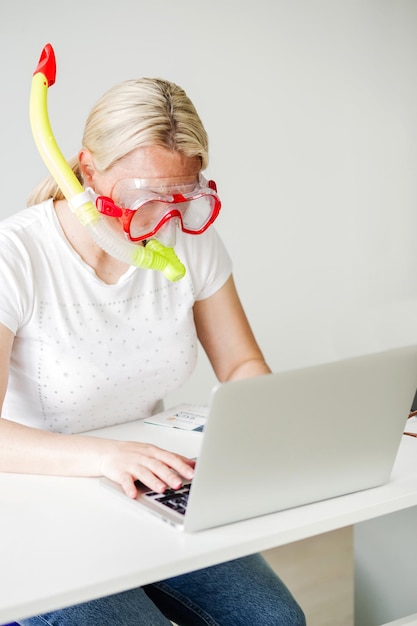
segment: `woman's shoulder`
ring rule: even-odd
[[[177,244],[175,249],[181,261],[183,261],[187,268],[187,272],[193,284],[196,299],[203,299],[210,296],[221,287],[230,275],[232,271],[232,261],[222,240],[219,234],[212,225],[209,229],[200,235],[188,235],[180,232],[177,238]]]
[[[178,230],[177,239],[175,248],[181,250],[182,253],[186,255],[197,257],[207,258],[207,255],[217,255],[220,251],[228,257],[228,253],[220,235],[214,226],[210,226],[206,231],[198,235],[192,235],[183,233],[181,230]]]
[[[53,206],[53,202],[52,199],[41,203],[21,210],[16,213],[9,216],[0,221],[0,234],[5,235],[25,231],[26,229],[36,227],[37,224],[42,224],[45,220],[49,219]]]

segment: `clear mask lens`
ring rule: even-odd
[[[130,236],[134,239],[142,237],[148,233],[152,233],[160,222],[162,223],[164,216],[170,208],[170,206],[163,202],[157,201],[151,201],[144,204],[134,212],[130,225]]]
[[[193,176],[191,181],[181,179],[175,183],[171,180],[158,180],[158,189],[146,187],[149,181],[138,179],[124,179],[118,182],[113,189],[112,198],[100,196],[96,199],[96,205],[101,214],[121,219],[125,233],[131,241],[140,241],[144,239],[159,238],[157,234],[159,230],[171,221],[180,227],[186,234],[199,234],[203,232],[212,224],[219,214],[221,203],[216,191],[216,184],[212,181],[208,182],[200,175],[198,182]]]
[[[130,223],[130,236],[134,239],[141,237],[158,230],[167,222],[175,219],[180,221],[180,225],[185,232],[199,232],[205,226],[212,216],[215,205],[215,200],[213,196],[201,195],[203,196],[188,201],[173,203],[157,201],[148,201],[139,208],[135,212]]]
[[[185,229],[192,231],[198,231],[202,229],[210,219],[215,208],[215,198],[211,195],[202,195],[202,196],[186,203],[184,203],[183,212],[183,225]]]

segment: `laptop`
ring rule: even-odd
[[[161,495],[151,491],[142,485],[137,500],[131,500],[132,504],[146,508],[174,526],[189,532],[202,530],[382,485],[389,480],[417,385],[417,346],[394,349],[333,362],[220,384],[211,393],[206,424],[202,442],[193,480],[177,492],[170,490]],[[102,478],[104,485],[129,500],[114,482]]]

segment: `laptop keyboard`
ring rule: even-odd
[[[157,492],[148,492],[144,494],[147,497],[164,505],[180,514],[184,515],[186,511],[191,485],[190,482],[178,490],[168,489],[162,494],[158,494]]]

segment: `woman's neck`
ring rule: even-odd
[[[66,200],[55,201],[54,206],[57,217],[66,238],[71,246],[86,264],[92,268],[98,277],[104,282],[108,284],[116,284],[120,278],[127,270],[129,266],[108,254],[92,239],[87,230],[69,208]]]

